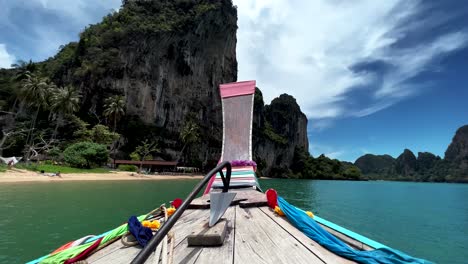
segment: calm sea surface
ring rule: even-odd
[[[309,210],[324,218],[382,243],[418,257],[422,257],[440,263],[468,263],[468,185],[431,183],[374,182],[320,181],[300,180],[261,180],[263,189],[275,188],[279,194],[298,207]],[[98,234],[113,228],[126,221],[129,216],[146,213],[156,207],[177,197],[185,198],[198,180],[172,180],[174,181],[132,182],[62,182],[38,183],[0,184],[0,263],[21,263],[41,256],[69,241],[90,234]]]

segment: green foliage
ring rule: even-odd
[[[356,179],[356,180],[360,178],[361,177],[361,173],[359,169],[355,166],[351,166],[347,168],[346,168],[343,174],[344,177],[348,179]]]
[[[67,86],[63,88],[55,88],[51,91],[52,95],[50,105],[50,110],[55,114],[66,115],[71,114],[79,110],[80,96],[78,90],[71,86]]]
[[[191,1],[180,0],[176,1],[126,1],[118,12],[113,12],[104,17],[101,23],[88,26],[80,35],[79,43],[71,43],[62,47],[58,54],[44,63],[41,67],[46,74],[55,80],[60,80],[64,76],[68,76],[77,81],[86,80],[98,80],[103,77],[121,75],[124,71],[124,63],[120,59],[121,47],[127,46],[137,38],[159,34],[163,32],[179,32],[192,31],[197,26],[204,15],[220,7],[221,3],[211,3],[211,1]],[[232,17],[236,16],[233,8]]]
[[[72,173],[109,173],[109,170],[104,168],[96,168],[86,169],[70,167],[61,165],[43,164],[42,164],[33,163],[29,165],[25,164],[17,164],[15,167],[22,169],[24,169],[34,171],[42,171],[42,170],[47,173],[55,173],[59,172],[63,174]]]
[[[181,131],[179,136],[181,140],[184,144],[179,154],[177,161],[181,161],[180,160],[185,153],[185,158],[190,152],[196,150],[193,148],[194,144],[199,143],[201,139],[200,128],[196,121],[196,117],[192,115],[188,115],[184,126]],[[194,164],[202,164],[198,159],[188,158],[190,159],[184,158],[186,164],[191,164],[191,166],[197,166]],[[183,152],[188,147],[189,151]]]
[[[59,159],[61,154],[62,154],[62,151],[57,147],[55,147],[53,148],[47,152],[47,156],[51,158],[52,158],[53,161],[55,161]]]
[[[291,167],[291,172],[288,176],[291,178],[322,179],[331,179],[335,180],[342,179],[357,180],[362,179],[360,170],[357,167],[350,163],[340,161],[336,159],[331,159],[322,154],[318,158],[314,158],[306,151],[302,148],[296,148],[294,154],[294,161]]]
[[[138,167],[134,165],[128,165],[122,164],[118,166],[118,170],[123,171],[136,172],[138,171]]]
[[[105,107],[104,113],[103,113],[106,118],[113,121],[113,130],[115,133],[117,123],[124,114],[125,112],[125,98],[122,96],[117,95],[105,99],[105,103],[104,107]]]
[[[50,90],[56,86],[51,84],[47,78],[43,78],[33,74],[29,74],[26,78],[22,80],[22,85],[19,91],[19,96],[28,106],[37,108],[38,109],[42,108],[45,109],[48,107],[48,100],[50,96]]]
[[[200,128],[197,123],[194,122],[196,121],[190,120],[190,121],[186,122],[180,134],[181,141],[185,143],[183,144],[189,144],[198,143],[200,140]]]
[[[159,152],[160,150],[158,147],[157,142],[149,143],[148,140],[146,140],[142,142],[141,145],[137,146],[135,150],[131,155],[132,157],[133,155],[132,159],[138,157],[140,161],[147,160],[147,158],[149,158],[151,154],[155,152]]]
[[[135,151],[131,153],[130,156],[131,160],[136,161],[140,161],[141,159],[140,155],[136,152]]]
[[[5,172],[7,170],[7,166],[4,164],[0,164],[0,172]]]
[[[282,145],[286,145],[288,143],[287,139],[283,137],[276,133],[271,125],[268,121],[265,121],[264,135],[268,138],[274,142]]]
[[[53,114],[56,120],[56,125],[53,134],[54,139],[57,133],[58,127],[62,124],[64,117],[71,115],[79,110],[80,100],[80,96],[78,90],[77,90],[71,86],[67,86],[63,88],[52,88],[51,90],[52,96],[51,96],[49,109]]]
[[[108,161],[109,155],[108,151],[105,145],[103,145],[91,142],[80,142],[69,146],[65,150],[63,154],[64,156],[64,160],[73,167],[80,168],[90,168],[96,165],[100,165]]]
[[[131,159],[131,160],[136,161],[149,160],[153,160],[153,156],[151,155],[145,155],[147,156],[143,159],[137,151],[132,152],[130,155],[129,155]]]
[[[92,129],[87,129],[87,124],[83,122],[80,124],[81,128],[74,133],[74,136],[80,141],[88,141],[93,142],[98,144],[109,145],[119,138],[120,134],[113,132],[111,132],[107,126],[98,124],[99,125],[95,125]]]
[[[20,80],[27,79],[32,73],[36,72],[37,68],[37,64],[32,62],[32,60],[28,60],[30,61],[28,62],[21,60],[20,59],[17,63],[10,65],[17,70],[16,71],[14,78],[12,79],[16,81],[22,81]]]
[[[68,44],[60,47],[60,51],[52,58],[49,59],[39,66],[41,66],[41,72],[53,79],[60,79],[67,74],[68,68],[69,68],[76,64],[77,60],[76,56],[77,44],[76,42],[72,42]]]

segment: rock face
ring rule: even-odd
[[[396,159],[395,166],[395,170],[397,174],[405,176],[409,176],[415,174],[418,168],[418,163],[416,157],[413,153],[413,152],[408,149],[405,149],[403,153]]]
[[[271,177],[283,177],[289,170],[293,163],[295,148],[301,148],[308,151],[307,122],[307,118],[301,111],[299,106],[294,98],[288,94],[283,94],[273,100],[270,105],[264,106],[261,92],[257,88],[254,101],[254,120],[253,143],[254,158],[259,165],[259,174]]]
[[[445,160],[458,170],[464,175],[468,176],[468,125],[464,125],[466,126],[461,127],[457,130],[455,135],[453,138],[451,143],[447,149],[445,153]]]
[[[437,165],[436,164],[442,159],[440,157],[433,154],[429,152],[418,152],[417,162],[418,166],[418,170],[421,172],[428,172],[433,168]]]
[[[125,155],[132,151],[145,137],[158,141],[166,159],[176,159],[183,144],[180,140],[180,131],[190,117],[200,128],[201,142],[191,154],[198,163],[215,163],[219,157],[222,137],[222,115],[219,91],[219,84],[237,81],[236,41],[237,21],[237,11],[230,0],[225,0],[214,2],[199,0],[174,2],[170,1],[126,1],[120,11],[105,18],[100,24],[94,25],[83,32],[79,42],[74,49],[75,57],[66,70],[52,73],[55,82],[62,84],[72,83],[75,87],[81,87],[82,103],[80,114],[82,118],[91,123],[95,122],[92,117],[102,115],[105,98],[116,94],[126,96],[126,114],[119,124],[118,130],[125,138],[121,154]],[[97,65],[93,65],[93,58],[101,62]],[[96,68],[87,71],[89,63]],[[95,45],[94,40],[102,45]]]
[[[108,16],[99,24],[91,26],[82,33],[79,43],[72,43],[64,47],[56,57],[45,62],[44,68],[58,85],[70,84],[81,88],[82,97],[81,118],[92,124],[102,115],[104,100],[111,95],[124,95],[126,99],[126,115],[119,123],[117,131],[125,137],[120,148],[121,158],[126,158],[142,140],[147,138],[158,141],[164,159],[175,160],[184,146],[180,139],[180,131],[188,120],[195,122],[200,128],[200,143],[190,147],[190,160],[182,160],[192,165],[208,168],[213,167],[220,157],[222,136],[222,116],[219,84],[237,81],[236,41],[237,21],[237,11],[230,0],[210,1],[206,0],[162,1],[123,1],[124,5],[119,12]],[[295,147],[300,146],[308,150],[307,131],[307,120],[292,96],[282,95],[265,107],[259,91],[260,98],[256,97],[254,114],[255,124],[253,140],[255,157],[262,167],[262,173],[266,175],[278,168],[287,170],[291,164]]]

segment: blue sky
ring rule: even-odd
[[[285,92],[294,96],[309,119],[308,133],[311,153],[316,156],[322,153],[334,158],[351,161],[366,153],[387,154],[397,157],[406,147],[414,151],[429,151],[442,156],[457,128],[468,122],[468,2],[453,0],[438,1],[418,0],[358,0],[354,1],[336,0],[233,0],[238,9],[239,23],[237,52],[239,65],[239,80],[256,79],[267,102]],[[77,0],[73,1],[57,0],[0,0],[0,67],[7,67],[18,59],[39,61],[55,54],[59,46],[78,39],[78,34],[85,26],[100,21],[102,16],[119,8],[121,0]]]

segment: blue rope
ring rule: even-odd
[[[278,204],[282,211],[286,216],[291,224],[297,228],[310,238],[319,244],[335,254],[360,263],[373,264],[402,264],[406,263],[425,264],[433,263],[426,260],[411,257],[399,251],[386,247],[376,249],[369,251],[365,251],[355,250],[325,230],[303,211],[285,201],[282,197],[278,197]]]

